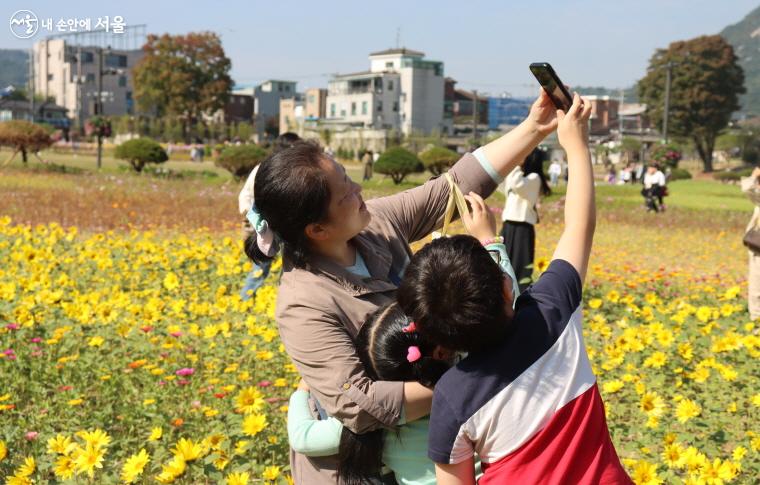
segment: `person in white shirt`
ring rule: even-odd
[[[647,210],[657,212],[666,210],[663,200],[666,188],[666,180],[663,173],[655,163],[651,163],[648,167],[643,181],[644,185],[642,192],[645,198]]]
[[[548,195],[552,192],[547,183],[543,170],[544,152],[536,148],[526,159],[521,166],[515,168],[507,177],[502,188],[506,194],[506,200],[502,216],[503,224],[501,234],[509,257],[515,271],[521,292],[525,290],[531,281],[535,251],[535,230],[534,225],[538,223],[539,219],[536,207],[539,199],[540,194]]]
[[[249,175],[238,197],[239,212],[243,217],[243,226],[244,238],[248,236],[253,230],[246,217],[248,211],[254,206],[254,193],[255,177],[260,165],[259,163],[252,171]],[[259,264],[254,264],[251,270],[246,277],[244,285],[240,293],[241,299],[247,300],[255,295],[256,291],[261,287],[269,274],[271,266],[271,262]],[[291,132],[287,132],[279,136],[274,144],[273,153],[283,149],[287,148],[300,140],[299,136]]]
[[[550,165],[548,171],[550,178],[550,182],[552,187],[556,187],[558,184],[559,178],[562,173],[562,167],[558,160],[554,159]]]

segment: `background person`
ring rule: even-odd
[[[760,248],[754,249],[748,246],[749,263],[748,272],[748,304],[750,316],[753,320],[760,318]],[[749,198],[755,207],[751,218],[746,229],[747,232],[760,227],[760,167],[755,167],[750,176],[742,178],[741,183],[741,189]]]

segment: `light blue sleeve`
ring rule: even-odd
[[[316,420],[311,415],[308,402],[309,392],[298,390],[291,395],[288,411],[288,421],[287,425],[289,442],[292,449],[297,452],[307,456],[328,456],[337,454],[343,427],[339,420],[331,417],[325,420]]]
[[[504,177],[499,174],[493,167],[493,166],[487,158],[484,151],[482,147],[480,147],[473,152],[473,154],[483,168],[497,185],[504,181]]]
[[[517,298],[520,294],[519,285],[513,268],[505,247],[504,243],[493,243],[486,246],[487,251],[499,251],[499,264],[503,272],[509,276],[512,282],[514,292],[513,303],[513,308],[514,308]]]

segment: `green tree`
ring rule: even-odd
[[[422,152],[419,157],[426,169],[430,171],[434,175],[440,175],[455,163],[459,159],[459,155],[455,152],[449,149],[442,147],[433,146]]]
[[[413,153],[401,147],[395,147],[387,150],[380,156],[374,166],[374,170],[379,173],[391,176],[394,184],[400,184],[406,176],[412,173],[419,173],[423,172],[425,168],[420,159]]]
[[[183,136],[187,137],[188,125],[196,123],[202,113],[211,113],[224,108],[228,100],[232,85],[232,80],[229,74],[231,62],[225,53],[218,35],[212,32],[194,32],[183,35],[149,35],[143,49],[145,55],[134,68],[135,98],[141,110],[160,116],[173,116],[182,120]]]
[[[37,152],[50,146],[53,142],[50,131],[37,124],[22,120],[13,120],[0,123],[0,146],[5,146],[10,147],[13,151],[12,155],[2,164],[4,166],[10,163],[20,151],[23,163],[27,164],[27,154],[30,152],[37,156]]]
[[[658,49],[652,57],[645,77],[638,82],[640,101],[647,104],[649,116],[662,128],[667,65],[672,62],[672,76],[668,127],[671,134],[692,139],[703,164],[704,172],[713,171],[712,154],[717,136],[727,125],[732,113],[739,109],[738,95],[744,93],[744,75],[731,45],[717,34],[673,43],[666,49]]]
[[[257,165],[269,154],[264,148],[254,144],[244,144],[229,146],[223,149],[215,162],[216,165],[227,170],[238,180],[247,176],[253,169]]]
[[[144,167],[147,163],[162,163],[168,160],[168,156],[159,143],[149,138],[137,138],[125,142],[116,147],[114,156],[118,159],[126,160],[138,173],[142,171]]]

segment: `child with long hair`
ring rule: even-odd
[[[406,485],[436,484],[434,463],[427,458],[429,420],[425,418],[405,423],[392,430],[379,429],[362,434],[357,434],[346,428],[336,419],[314,420],[309,411],[308,386],[302,381],[297,390],[291,397],[288,418],[288,434],[291,446],[294,450],[307,456],[329,456],[337,453],[339,458],[338,473],[341,484],[356,485],[379,480],[384,466],[392,471],[399,484]],[[415,323],[405,315],[395,301],[380,307],[368,317],[355,339],[355,345],[360,359],[368,376],[374,380],[418,382],[427,387],[433,388],[437,381],[459,358],[459,354],[434,344],[417,332]],[[482,199],[474,193],[466,196],[473,214],[464,216],[465,225],[473,236],[480,239],[492,259],[501,267],[502,277],[515,292],[519,292],[516,278],[503,244],[496,238],[487,238],[483,235],[495,233],[495,220]]]

